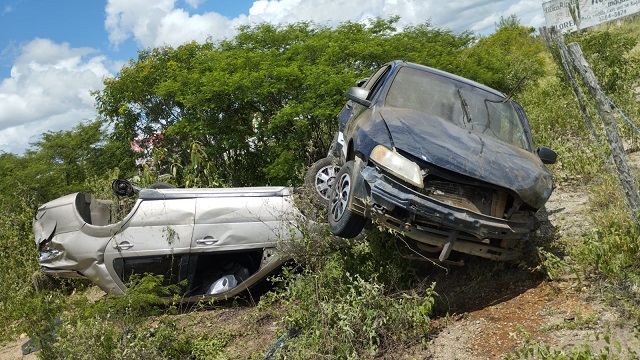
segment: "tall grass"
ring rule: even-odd
[[[415,276],[415,265],[402,259],[395,246],[394,237],[374,229],[367,232],[367,239],[347,247],[336,249],[330,237],[322,239],[326,247],[323,254],[305,263],[302,269],[286,269],[280,277],[281,289],[268,297],[261,306],[269,306],[274,303],[278,303],[282,318],[280,325],[292,338],[277,353],[279,357],[302,359],[324,357],[332,357],[348,359],[360,359],[373,358],[401,344],[405,346],[421,346],[425,344],[430,333],[431,315],[436,296],[433,284],[421,280]],[[317,238],[314,247],[317,251]]]
[[[8,201],[0,202],[0,252],[0,300],[0,327],[5,330],[0,332],[0,340],[5,340],[17,332],[24,330],[24,313],[25,303],[30,301],[36,295],[32,283],[32,276],[37,269],[37,254],[33,238],[31,223],[34,213],[33,199],[29,197],[29,192],[22,192],[17,189],[15,198],[9,203]]]

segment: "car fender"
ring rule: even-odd
[[[356,156],[360,156],[366,163],[368,160],[370,154],[377,145],[382,145],[390,149],[394,147],[389,131],[384,120],[380,116],[375,116],[375,120],[359,123],[351,129],[353,133],[345,134],[345,138],[349,141],[351,146],[348,147],[350,151],[355,151],[355,153],[348,153],[346,159],[355,159]]]
[[[370,191],[364,178],[362,172],[366,167],[366,163],[360,156],[356,156],[354,160],[354,166],[352,180],[353,184],[351,190],[353,195],[350,199],[347,205],[350,210],[361,215],[365,215]]]

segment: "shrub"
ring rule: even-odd
[[[371,230],[367,240],[335,251],[330,238],[325,238],[326,252],[309,263],[302,269],[286,268],[280,278],[283,284],[280,292],[271,294],[271,298],[261,305],[266,306],[275,301],[281,304],[282,318],[281,326],[297,336],[287,341],[285,347],[279,349],[279,357],[313,358],[323,354],[343,358],[372,358],[397,343],[420,343],[429,333],[430,317],[434,303],[434,284],[427,286],[418,283],[410,270],[411,264],[400,258],[395,248],[389,244],[395,243],[387,234]]]
[[[230,333],[207,334],[191,334],[176,326],[176,323],[164,315],[176,313],[176,309],[168,299],[179,290],[174,286],[162,286],[163,277],[147,275],[133,279],[125,296],[106,296],[94,303],[89,303],[84,298],[66,303],[58,297],[58,304],[69,305],[55,307],[49,302],[37,299],[32,304],[45,305],[45,311],[34,312],[31,321],[39,331],[33,336],[41,348],[40,357],[44,359],[180,359],[226,359],[224,347],[232,337]],[[59,317],[58,325],[53,325],[53,314]]]

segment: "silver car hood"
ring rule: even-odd
[[[514,191],[527,204],[537,209],[543,206],[550,196],[552,189],[552,177],[540,159],[533,153],[507,144],[487,135],[480,134],[457,126],[443,119],[413,110],[394,108],[384,108],[379,111],[390,132],[393,144],[397,148],[438,167],[481,181]]]

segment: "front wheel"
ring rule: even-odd
[[[350,161],[343,165],[336,176],[336,180],[331,190],[328,219],[330,229],[333,234],[345,238],[352,238],[357,236],[363,229],[366,221],[366,218],[351,211],[347,205],[352,200],[354,187],[354,178],[353,174],[354,162]]]

